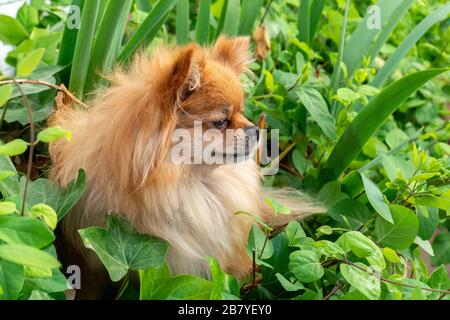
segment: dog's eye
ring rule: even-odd
[[[221,130],[227,127],[229,123],[230,122],[226,119],[224,119],[217,121],[213,122],[213,124],[217,129]]]

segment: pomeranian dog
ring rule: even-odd
[[[248,142],[258,136],[258,128],[243,116],[244,94],[240,78],[248,69],[251,58],[249,51],[249,39],[245,37],[232,38],[220,37],[212,47],[206,48],[193,44],[183,47],[159,48],[149,57],[140,53],[127,70],[117,69],[109,78],[111,85],[96,94],[87,110],[65,107],[57,109],[50,120],[50,126],[60,126],[73,132],[71,142],[59,141],[50,145],[50,152],[53,163],[50,174],[51,180],[64,187],[75,178],[80,167],[85,170],[87,177],[87,191],[79,203],[62,222],[61,231],[65,240],[60,254],[64,264],[80,265],[82,272],[82,288],[78,298],[98,298],[108,278],[104,268],[94,252],[83,246],[77,230],[92,226],[104,226],[106,215],[116,213],[124,215],[138,232],[166,240],[169,244],[167,262],[172,274],[191,274],[208,277],[209,269],[205,256],[215,257],[226,272],[241,278],[251,272],[251,261],[246,250],[248,233],[255,219],[248,215],[234,214],[238,212],[252,213],[271,223],[275,222],[273,209],[263,201],[268,197],[274,198],[291,209],[292,213],[287,219],[296,219],[324,210],[307,197],[291,191],[263,191],[260,185],[261,178],[254,156],[257,144]],[[215,135],[225,136],[232,129],[232,139],[223,139],[212,148],[211,155],[236,159],[232,164],[178,163],[173,162],[174,134],[179,128],[191,133],[196,122],[201,124],[201,131],[214,129]],[[235,146],[230,148],[222,148],[230,142]],[[247,156],[239,161],[240,154]]]

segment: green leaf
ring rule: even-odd
[[[130,59],[139,48],[148,46],[156,35],[157,31],[159,31],[162,25],[166,19],[169,13],[176,3],[177,0],[160,0],[153,8],[144,21],[135,32],[123,49],[119,56],[118,60],[121,62],[129,62]]]
[[[298,281],[294,283],[286,279],[282,274],[278,273],[276,273],[276,277],[284,289],[285,290],[288,292],[293,292],[304,289],[305,288],[302,283],[298,282]]]
[[[427,281],[427,284],[432,288],[440,290],[448,290],[450,287],[450,282],[447,269],[445,265],[441,265],[432,272]],[[439,293],[433,293],[435,299],[439,298],[441,294]]]
[[[295,276],[298,280],[305,283],[309,283],[314,282],[322,278],[324,274],[323,268],[319,261],[319,255],[315,251],[307,250],[299,250],[301,251],[296,251],[290,254],[289,259],[289,269]]]
[[[0,41],[8,45],[18,45],[22,41],[28,38],[28,33],[24,26],[17,20],[9,16],[5,15],[0,15]]]
[[[273,254],[274,250],[271,242],[263,232],[254,224],[251,229],[249,234],[247,247],[247,251],[250,257],[254,256],[253,255],[253,250],[255,250],[257,260],[261,260],[270,258]]]
[[[418,236],[423,239],[426,240],[430,239],[433,235],[439,223],[439,210],[435,208],[428,208],[424,206],[416,205],[416,212],[419,222],[419,229]]]
[[[37,137],[40,141],[48,143],[57,141],[64,138],[68,141],[72,140],[71,139],[71,132],[58,126],[57,127],[53,127],[45,129],[39,133]]]
[[[7,198],[20,193],[20,189],[19,182],[16,169],[10,158],[6,156],[0,155],[0,166],[1,172],[5,173],[6,172],[11,172],[15,174],[8,177],[3,176],[0,180],[0,191],[5,198]]]
[[[16,203],[3,201],[5,202],[0,202],[0,216],[5,215],[9,215],[16,212],[17,210],[17,208]]]
[[[433,25],[447,18],[450,11],[450,3],[447,3],[433,12],[424,19],[413,29],[398,47],[395,52],[391,55],[384,65],[371,82],[370,85],[377,87],[381,87],[388,79],[389,77],[410,50],[423,36]]]
[[[372,214],[367,208],[367,207],[357,200],[353,199],[343,199],[337,203],[332,207],[328,211],[328,215],[334,220],[340,223],[344,227],[353,229],[357,229],[361,227],[370,218]]]
[[[45,204],[37,204],[39,205],[35,205],[31,208],[30,213],[33,217],[40,218],[53,230],[56,228],[58,218],[56,212],[49,206]]]
[[[152,238],[148,236],[139,234],[134,231],[129,223],[122,218],[110,216],[107,221],[107,225],[106,229],[99,227],[92,227],[80,230],[78,230],[86,247],[94,250],[107,269],[110,276],[113,281],[118,281],[124,277],[129,270],[137,270],[155,267],[157,268],[163,265],[168,246],[166,242]]]
[[[11,177],[15,177],[17,174],[16,172],[12,171],[0,171],[0,181],[4,181],[6,179]]]
[[[19,265],[6,261],[0,259],[0,300],[14,300],[18,299],[24,282],[24,274],[23,267]]]
[[[443,264],[449,264],[450,262],[450,233],[448,232],[441,232],[441,233],[437,235],[432,244],[433,252],[434,250],[434,255],[431,259],[432,265],[437,266]]]
[[[286,226],[285,231],[290,244],[301,238],[305,238],[307,236],[306,235],[301,225],[298,221],[292,221]]]
[[[299,40],[309,44],[311,40],[311,30],[310,32],[311,24],[311,17],[310,19],[311,11],[311,0],[301,0],[299,10],[298,9],[297,28],[299,33],[298,36]]]
[[[40,48],[31,51],[25,55],[22,59],[20,59],[17,65],[17,76],[20,77],[28,77],[36,68],[41,61],[45,52],[45,48]]]
[[[389,207],[377,185],[374,183],[363,174],[361,172],[361,177],[364,185],[367,197],[369,201],[372,206],[377,212],[381,217],[392,224],[393,220]]]
[[[195,33],[195,39],[199,44],[204,45],[209,42],[210,30],[210,10],[211,0],[205,0],[200,2],[199,7],[199,12],[197,17]]]
[[[29,217],[23,217],[15,215],[10,216],[0,216],[0,240],[9,244],[20,244],[32,246],[38,248],[43,248],[52,243],[55,239],[53,234],[42,222],[37,219]]]
[[[372,300],[377,300],[380,296],[381,293],[380,280],[374,276],[368,273],[353,266],[345,264],[340,264],[340,271],[342,275],[346,281],[369,299]],[[364,264],[356,263],[356,265],[366,270],[367,268]]]
[[[414,241],[418,233],[419,224],[416,216],[413,211],[405,207],[398,205],[390,205],[390,209],[394,223],[389,223],[378,217],[375,223],[375,232],[380,243],[393,249],[400,250],[408,248]]]
[[[400,258],[394,250],[388,247],[384,247],[386,248],[383,248],[383,254],[384,256],[389,262],[394,263],[398,263],[400,262]]]
[[[44,179],[38,179],[30,183],[27,199],[27,205],[32,206],[38,204],[45,203],[54,209],[58,215],[58,221],[61,221],[70,211],[80,199],[84,193],[86,188],[86,174],[81,169],[78,173],[77,179],[68,184],[67,188],[63,189],[54,184],[48,180]],[[22,194],[25,181],[23,178],[21,181]]]
[[[283,205],[275,199],[271,198],[266,198],[265,201],[274,211],[275,213],[275,215],[280,214],[287,215],[291,213],[291,210],[285,206]]]
[[[421,239],[421,238],[417,236],[414,241],[415,245],[416,244],[427,253],[431,256],[434,256],[434,254],[433,250],[429,241]]]
[[[327,240],[322,240],[314,242],[314,246],[320,249],[325,255],[338,258],[342,258],[342,257],[345,253],[343,249],[338,245],[337,244]]]
[[[340,101],[345,104],[350,104],[360,98],[360,95],[356,92],[348,88],[341,88],[337,90],[337,95]]]
[[[429,69],[431,70],[420,71],[409,75],[391,84],[383,90],[367,104],[352,122],[339,139],[327,161],[326,167],[322,169],[317,180],[317,185],[322,185],[329,181],[336,180],[344,171],[356,157],[360,152],[365,144],[386,120],[412,93],[429,80],[440,74],[450,69]]]
[[[297,91],[298,96],[300,100],[307,110],[311,117],[318,125],[329,139],[334,140],[336,137],[336,132],[335,121],[329,112],[328,107],[325,101],[321,95],[316,89],[310,88],[305,87]]]
[[[378,268],[379,271],[384,270],[386,266],[382,251],[380,249],[373,241],[361,233],[357,231],[351,231],[343,234],[336,242],[345,252],[351,251],[357,256],[361,258],[366,258],[370,265]]]
[[[189,22],[190,14],[190,9],[189,0],[177,0],[176,11],[176,35],[177,43],[181,44],[185,44],[189,42],[190,20]],[[209,14],[208,16],[208,24],[209,22]],[[200,7],[202,4],[200,2]]]
[[[20,155],[24,153],[28,148],[28,145],[24,140],[20,139],[16,139],[4,145],[0,145],[0,153],[1,155],[10,156],[10,157]]]
[[[42,268],[49,268],[47,269],[59,268],[60,264],[57,259],[45,252],[30,246],[25,245],[13,244],[2,244],[0,247],[0,258],[21,265]]]
[[[211,282],[201,278],[189,275],[183,275],[172,277],[167,267],[165,265],[158,269],[153,268],[139,271],[140,277],[140,300],[205,300],[211,298],[212,286]]]
[[[11,97],[13,92],[13,88],[12,85],[9,84],[7,85],[0,86],[0,107],[3,107],[6,103]]]
[[[220,31],[228,36],[235,36],[238,34],[238,30],[239,24],[238,22],[240,18],[240,10],[241,6],[240,4],[241,0],[227,0],[228,4],[228,5],[223,7],[223,10],[226,10],[221,14],[225,14],[224,19],[223,27]]]

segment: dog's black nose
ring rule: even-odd
[[[246,135],[252,137],[252,136],[256,136],[257,141],[259,141],[259,138],[260,130],[258,126],[253,126],[245,128],[245,131]]]

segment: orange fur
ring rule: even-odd
[[[83,265],[90,274],[104,272],[100,262],[94,254],[83,247],[76,230],[95,225],[103,225],[107,214],[118,213],[124,214],[138,231],[167,240],[170,244],[167,260],[173,273],[187,273],[208,276],[208,267],[204,256],[214,256],[226,271],[242,278],[250,271],[251,262],[246,252],[247,235],[254,220],[246,215],[233,215],[240,210],[266,217],[273,215],[264,204],[257,165],[253,160],[230,165],[173,165],[168,157],[171,146],[170,137],[176,128],[191,128],[194,120],[201,120],[206,126],[226,114],[231,129],[246,128],[252,125],[243,115],[244,95],[239,78],[246,69],[249,61],[249,42],[247,38],[228,39],[221,36],[213,48],[203,48],[193,44],[180,48],[162,48],[153,53],[151,58],[139,54],[128,71],[118,70],[110,77],[111,86],[97,94],[89,110],[61,109],[56,111],[50,121],[50,126],[58,125],[72,131],[73,140],[54,142],[49,149],[54,165],[50,173],[51,179],[63,187],[75,177],[80,167],[87,173],[87,191],[78,205],[62,222],[62,231],[67,241],[83,258]],[[321,211],[320,207],[312,205],[309,199],[282,196],[280,191],[271,195],[290,206],[294,212],[303,215]]]

